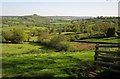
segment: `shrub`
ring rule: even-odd
[[[118,36],[117,38],[120,38],[120,31],[116,31],[116,32]]]
[[[6,42],[6,40],[3,36],[2,39],[0,42]]]
[[[23,32],[25,31],[21,29],[15,29],[11,31],[3,31],[2,37],[3,37],[2,41],[5,42],[9,42],[9,41],[13,43],[21,43],[28,40],[28,36],[27,33]]]
[[[70,37],[70,41],[75,41],[76,40],[75,36],[71,35],[73,36],[70,35],[69,39]]]
[[[12,41],[13,35],[13,31],[3,31],[2,34],[2,41],[5,42]]]
[[[69,51],[70,50],[70,46],[69,42],[66,42],[62,41],[58,43],[56,47],[57,50],[60,51]]]
[[[43,43],[47,41],[48,39],[49,41],[49,33],[44,31],[42,32],[40,32],[38,36],[38,42]]]
[[[69,45],[68,41],[69,39],[64,35],[58,35],[54,37],[53,37],[50,42],[50,46],[51,46],[59,51],[67,51],[69,49]]]
[[[79,40],[80,38],[80,37],[77,33],[75,36],[75,39]]]
[[[115,28],[108,28],[107,32],[106,33],[107,36],[110,37],[111,37],[115,36]]]
[[[55,36],[51,39],[50,44],[52,47],[56,47],[59,42],[63,41],[67,41],[67,37],[64,36],[66,35],[59,35]]]
[[[14,29],[13,31],[12,42],[19,43],[23,43],[23,42],[28,40],[28,35],[23,31],[25,30],[19,29]]]

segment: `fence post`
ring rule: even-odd
[[[99,43],[97,43],[96,46],[94,58],[94,61],[96,61],[97,59],[99,47]],[[96,68],[95,67],[96,63],[94,62],[94,71]]]

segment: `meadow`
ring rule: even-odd
[[[51,52],[53,51],[45,52],[35,51],[31,52],[27,50],[31,48],[32,48],[31,50],[36,48],[38,51],[41,46],[40,45],[38,49],[38,46],[33,47],[27,44],[21,45],[23,48],[21,49],[23,50],[17,49],[20,45],[9,46],[10,49],[6,50],[8,48],[4,45],[6,44],[3,44],[3,59],[2,57],[3,72],[2,74],[3,78],[12,78],[23,77],[27,78],[32,77],[46,78],[62,78],[69,77],[67,78],[75,77],[73,78],[84,77],[90,77],[86,70],[89,67],[93,64],[94,54],[94,52],[92,51],[73,52]],[[29,53],[24,53],[24,52],[28,52]],[[23,47],[24,45],[26,47]],[[13,51],[14,50],[16,51]],[[8,52],[9,51],[11,52]],[[7,53],[4,53],[5,52]]]

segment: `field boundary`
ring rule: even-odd
[[[109,43],[103,43],[105,44],[101,43],[103,44],[100,43],[97,43],[96,46],[94,58],[94,66],[95,68],[99,67],[106,70],[116,73],[119,73],[120,75],[120,52],[119,47],[120,49],[120,44],[116,43],[118,44],[112,43],[107,44]],[[119,49],[112,51],[114,50],[110,51],[112,50],[108,50],[109,49],[111,48],[117,48]],[[107,50],[103,50],[99,48],[106,48]]]

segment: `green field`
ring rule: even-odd
[[[87,39],[84,41],[96,42],[106,42],[115,43],[119,43],[120,41],[120,39],[119,38],[111,37],[107,37],[109,38],[105,38],[93,39]]]
[[[46,47],[42,46],[41,45],[32,43],[33,44],[28,43],[20,44],[4,44],[6,43],[2,44],[2,61],[3,66],[2,71],[2,77],[5,78],[12,78],[23,77],[27,78],[31,77],[45,78],[56,78],[61,77],[59,78],[66,77],[70,78],[72,77],[76,78],[81,77],[89,77],[89,73],[88,75],[87,71],[83,71],[85,70],[90,66],[93,64],[94,55],[94,51],[90,51],[72,52],[53,52],[55,51]]]
[[[29,52],[33,50],[40,50],[38,49],[42,47],[39,47],[41,46],[35,45],[36,46],[29,44],[25,43],[27,44],[2,44],[2,48],[3,56],[10,55],[20,54]]]
[[[63,24],[61,25],[70,24],[70,22],[56,22],[54,23],[50,23],[53,24],[58,25]]]
[[[2,57],[3,70],[2,74],[3,78],[14,78],[23,77],[27,78],[31,77],[38,78],[44,78],[42,79],[49,78],[66,78],[64,77],[71,78],[86,77],[90,77],[90,75],[87,70],[88,70],[89,67],[93,65],[94,55],[94,50],[93,48],[94,44],[92,45],[89,44],[89,45],[82,43],[78,43],[72,42],[70,43],[78,46],[78,48],[82,49],[82,51],[76,52],[62,52],[64,51],[59,52],[55,52],[55,50],[41,45],[37,43],[33,43],[25,42],[27,43],[19,44],[14,44],[10,43],[6,44],[6,43],[1,44],[2,46],[2,53],[3,59]],[[95,39],[87,39],[87,41],[96,42],[118,42],[119,39],[115,39],[114,37],[109,37],[111,38]],[[31,40],[32,41],[37,39],[37,37],[31,37],[30,41]]]
[[[4,44],[6,43],[2,44],[2,56],[10,56],[14,55],[27,54],[36,53],[40,53],[49,52],[50,50],[50,52],[54,50],[52,49],[50,49],[43,46],[41,46],[38,44],[31,43],[19,44]]]
[[[57,78],[58,77],[76,77],[74,78],[81,77],[88,77],[89,75],[84,71],[82,71],[88,67],[88,66],[92,65],[94,56],[93,58],[94,52],[92,51],[74,52],[58,52],[40,53],[41,52],[37,53],[35,50],[34,53],[25,54],[21,52],[28,51],[26,48],[28,48],[27,45],[28,46],[33,49],[35,48],[38,49],[38,47],[36,46],[33,48],[32,46],[30,47],[30,45],[26,44],[26,45],[22,45],[27,47],[23,47],[22,51],[19,50],[13,51],[13,49],[15,50],[14,46],[15,48],[19,47],[19,45],[15,45],[10,47],[8,47],[12,49],[5,50],[3,49],[3,53],[4,57],[2,58],[3,68],[3,78],[7,78],[20,77],[36,77],[43,78],[43,79],[47,77],[48,78],[53,77]],[[4,43],[2,48],[6,48]],[[7,51],[12,50],[11,51],[11,53]],[[4,52],[6,52],[5,56],[4,53]],[[26,50],[24,50],[25,48]],[[11,54],[13,55],[10,55]]]

